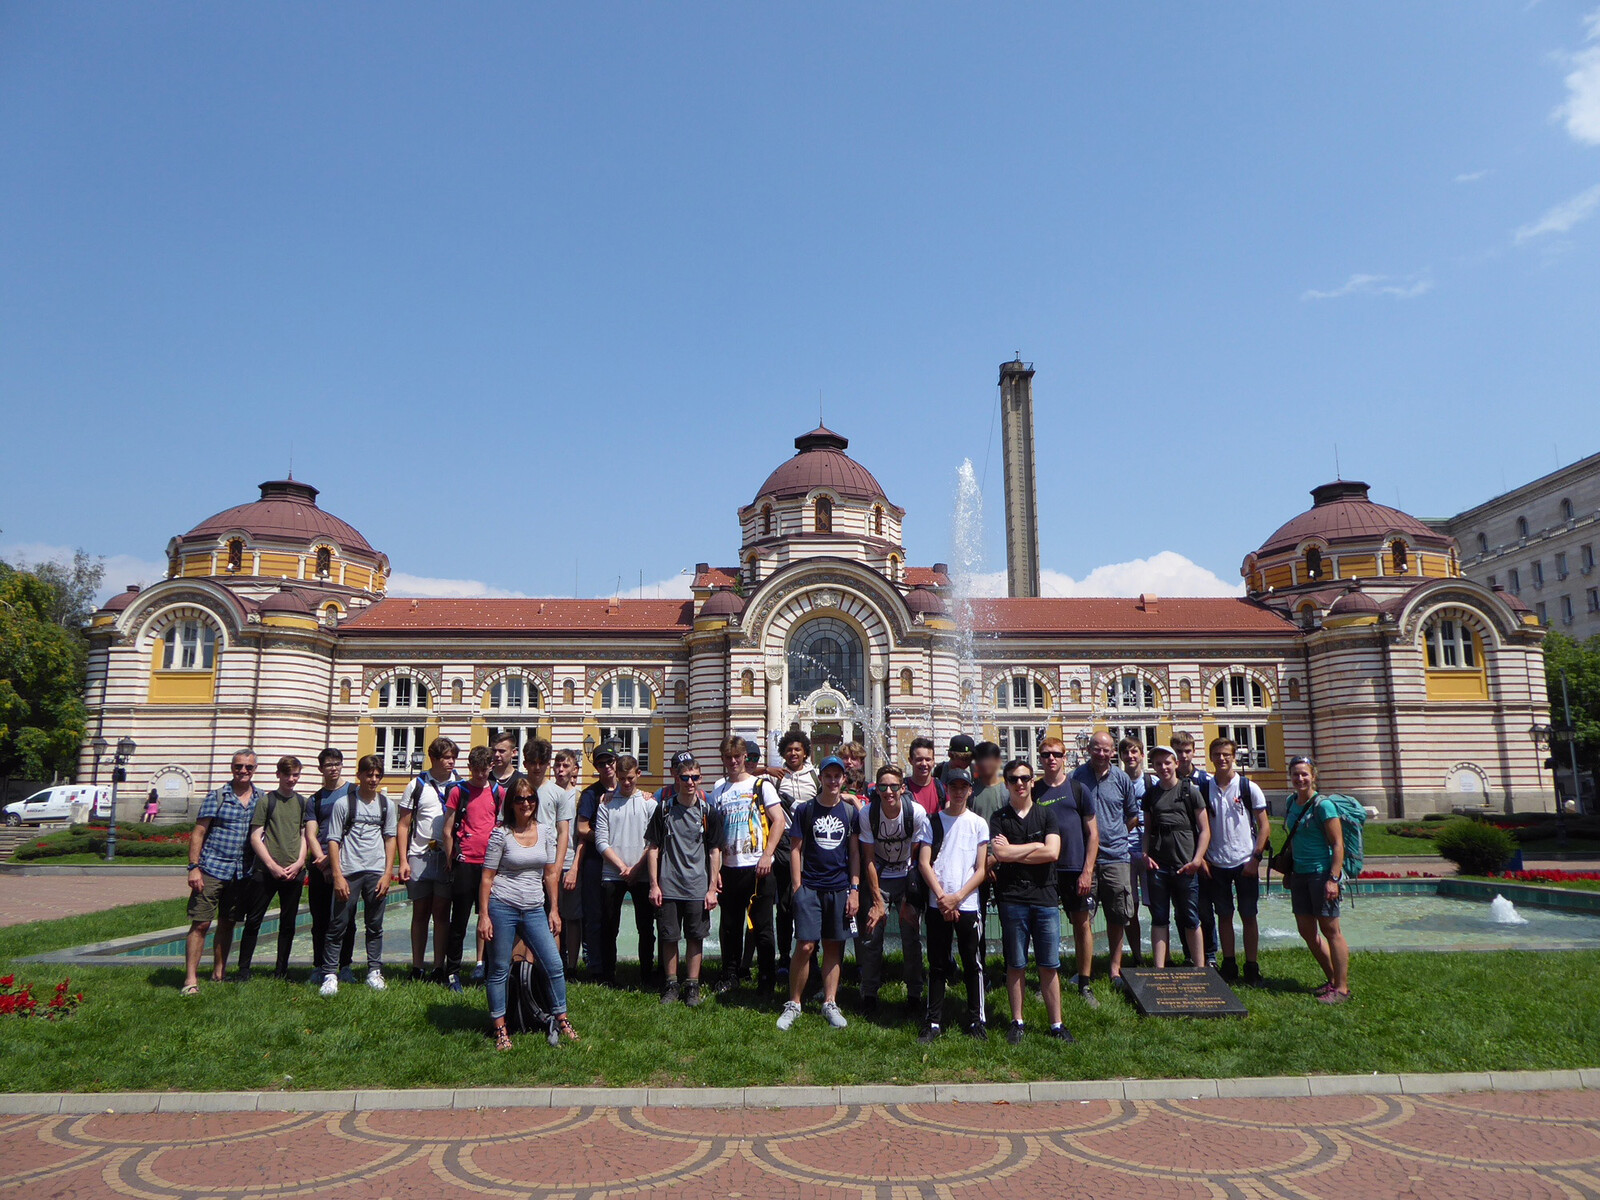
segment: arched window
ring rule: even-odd
[[[1488,550],[1488,540],[1485,533],[1479,532],[1477,536],[1478,554],[1487,554]]]
[[[1288,685],[1289,699],[1295,702],[1299,701],[1301,692],[1299,679],[1291,679]]]
[[[740,693],[742,697],[755,697],[755,680],[754,671],[745,668],[740,677]]]
[[[1150,710],[1156,708],[1156,694],[1153,684],[1138,674],[1126,673],[1114,678],[1106,685],[1106,707],[1124,710]]]
[[[487,711],[510,713],[536,712],[540,707],[540,694],[535,682],[520,675],[510,675],[488,688],[485,707]]]
[[[341,682],[340,689],[340,702],[348,705],[351,701],[352,690],[350,680],[346,679]]]
[[[640,761],[642,773],[652,774],[650,759],[650,714],[653,701],[653,691],[644,679],[629,675],[622,675],[603,685],[600,691],[601,720],[600,741],[613,743],[617,753],[633,754]]]
[[[323,619],[325,624],[331,626],[337,624],[340,616],[340,610],[337,603],[331,602],[323,607]]]
[[[686,684],[681,680],[674,683],[673,700],[674,704],[681,707],[686,706],[687,700]]]
[[[755,554],[751,554],[747,561],[747,576],[748,582],[752,585],[759,583],[760,561],[759,556]]]
[[[570,706],[575,703],[575,686],[573,681],[569,679],[563,682],[563,704]]]
[[[1569,523],[1573,521],[1574,517],[1574,507],[1572,502],[1569,498],[1565,498],[1561,501],[1560,508],[1562,521]]]
[[[1235,673],[1219,677],[1215,683],[1213,697],[1215,707],[1221,709],[1258,709],[1267,707],[1267,697],[1261,683],[1253,677],[1243,674]]]
[[[892,581],[899,582],[903,577],[902,561],[898,555],[890,554],[887,560],[889,572],[889,576]]]
[[[1027,674],[1020,673],[1001,679],[995,686],[995,707],[1002,710],[1019,711],[1046,710],[1049,706],[1044,686]]]
[[[873,513],[873,528],[874,536],[883,537],[883,522],[884,512],[881,506],[874,506]]]
[[[904,697],[914,696],[914,673],[908,668],[903,668],[899,674],[899,694]]]
[[[406,675],[399,675],[380,685],[377,691],[377,708],[385,711],[375,728],[375,752],[383,758],[389,773],[405,773],[410,771],[415,763],[419,763],[425,747],[425,729],[423,713],[428,709],[430,694],[426,680]]]
[[[1439,617],[1430,622],[1424,632],[1424,637],[1427,666],[1431,669],[1478,670],[1480,661],[1476,639],[1472,631],[1459,620],[1447,617]]]
[[[426,681],[407,675],[400,675],[379,686],[377,693],[378,709],[411,709],[426,710],[429,706],[429,690]]]
[[[1186,677],[1180,681],[1180,702],[1186,704],[1192,702],[1192,694],[1191,683]]]
[[[160,669],[172,671],[211,671],[214,666],[216,642],[216,629],[204,620],[188,618],[177,621],[164,634]]]
[[[645,680],[629,675],[622,675],[604,685],[600,693],[602,711],[614,711],[622,713],[649,712],[653,702],[653,692]]]
[[[770,536],[773,531],[773,507],[769,504],[762,507],[762,530],[763,536]]]
[[[815,531],[820,534],[832,532],[833,503],[829,497],[817,497],[814,508]]]
[[[1070,694],[1071,702],[1075,705],[1082,703],[1082,686],[1079,680],[1073,679],[1070,684]]]
[[[1022,758],[1035,766],[1038,747],[1046,735],[1046,727],[1043,723],[1049,708],[1049,698],[1043,685],[1031,676],[1020,672],[999,679],[995,685],[994,702],[996,713],[996,741],[1000,747],[1003,760]]]
[[[457,679],[452,682],[452,704],[459,705],[462,703],[464,690],[462,681]]]
[[[329,547],[323,546],[316,550],[316,573],[318,577],[325,578],[331,574],[331,564],[332,552]]]
[[[1394,573],[1403,574],[1409,572],[1409,556],[1407,543],[1400,539],[1395,539],[1391,545],[1391,560]]]
[[[787,658],[790,703],[798,703],[822,686],[830,686],[858,703],[865,703],[862,642],[854,629],[843,621],[828,616],[807,621],[791,637]]]
[[[1305,555],[1305,566],[1308,579],[1317,580],[1321,578],[1323,573],[1323,556],[1321,551],[1318,547],[1312,546],[1307,549]]]
[[[1519,539],[1526,540],[1529,535],[1529,526],[1526,517],[1519,517],[1516,523],[1517,535]]]
[[[244,547],[243,539],[233,538],[227,541],[227,552],[226,567],[229,572],[239,572],[242,568],[242,558]]]

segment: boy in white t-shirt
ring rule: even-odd
[[[436,737],[427,748],[431,767],[408,785],[399,800],[397,842],[401,850],[396,878],[406,886],[411,906],[411,977],[415,980],[422,976],[430,919],[434,928],[434,975],[442,983],[450,920],[451,874],[442,846],[446,794],[451,784],[459,780],[455,767],[459,751],[456,742],[446,737]]]
[[[942,1034],[942,1012],[953,939],[961,956],[966,995],[966,1034],[978,1040],[986,1040],[983,966],[980,955],[981,935],[978,890],[986,875],[989,824],[966,807],[972,793],[972,775],[966,768],[952,768],[945,775],[946,802],[944,808],[930,818],[930,840],[918,848],[920,870],[928,889],[926,936],[929,971],[927,1018],[918,1040],[927,1045]],[[935,851],[934,838],[940,843]]]
[[[725,773],[711,791],[709,804],[720,814],[725,832],[720,877],[721,905],[720,941],[722,960],[716,994],[726,995],[749,977],[744,967],[747,917],[757,965],[758,991],[770,992],[775,980],[775,855],[782,850],[786,820],[779,793],[770,779],[747,771],[747,744],[741,736],[729,735],[720,747]]]
[[[1233,921],[1235,894],[1244,934],[1246,964],[1243,979],[1248,984],[1262,980],[1258,963],[1259,933],[1258,913],[1260,864],[1271,832],[1265,797],[1261,789],[1235,769],[1236,745],[1231,739],[1220,737],[1211,742],[1207,751],[1216,771],[1206,792],[1210,812],[1211,840],[1205,856],[1205,877],[1200,882],[1217,920],[1222,962],[1218,972],[1229,982],[1238,979]]]

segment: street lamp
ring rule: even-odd
[[[1553,755],[1544,759],[1543,765],[1551,770],[1558,846],[1564,848],[1566,840],[1566,829],[1558,779],[1556,773],[1556,763]],[[1548,746],[1552,748],[1559,735],[1557,730],[1548,724],[1535,724],[1529,730],[1529,734],[1537,749]]]
[[[91,783],[98,786],[98,773],[101,760],[105,757],[109,744],[105,738],[97,735],[90,744],[95,756],[95,761]]]
[[[424,753],[419,749],[412,751],[410,759],[411,770],[415,773],[419,773],[423,767],[424,759]]]
[[[132,758],[136,750],[136,743],[131,737],[125,736],[116,742],[112,786],[111,809],[107,840],[106,862],[114,862],[117,834],[117,819],[118,785],[127,780],[126,765]]]

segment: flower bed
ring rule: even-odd
[[[57,984],[50,1000],[41,1006],[33,992],[31,984],[18,985],[14,973],[0,978],[0,1017],[11,1016],[22,1018],[37,1016],[50,1021],[65,1019],[83,1002],[83,992],[69,992],[70,979],[63,979]]]

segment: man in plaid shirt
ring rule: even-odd
[[[248,886],[254,855],[247,848],[250,825],[259,794],[253,783],[257,757],[251,749],[238,750],[231,759],[231,782],[209,793],[201,807],[190,843],[188,883],[191,893],[187,910],[191,924],[186,940],[186,975],[182,995],[198,995],[197,973],[206,935],[214,918],[217,922],[211,980],[222,981],[231,944],[234,925],[243,917],[248,899]]]

